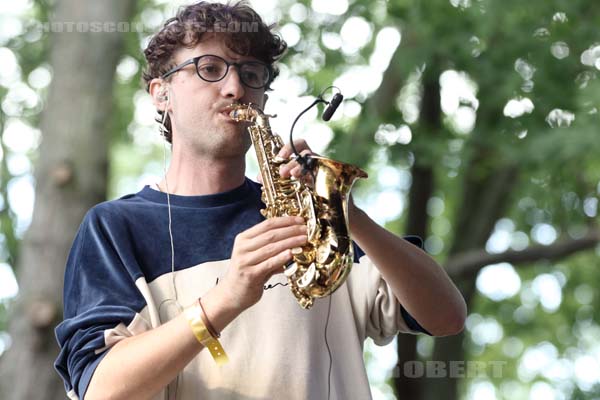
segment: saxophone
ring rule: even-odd
[[[253,104],[231,104],[229,116],[236,122],[250,122],[248,129],[255,151],[263,183],[262,192],[262,200],[266,207],[260,211],[264,217],[269,218],[280,216],[302,216],[306,222],[308,239],[301,252],[293,255],[293,262],[283,268],[293,294],[301,307],[307,309],[311,307],[314,299],[330,295],[345,281],[353,264],[354,258],[353,247],[348,226],[348,202],[350,191],[356,179],[368,177],[366,173],[358,167],[323,157],[311,155],[312,165],[307,173],[300,178],[281,178],[278,168],[289,160],[276,156],[284,144],[280,136],[272,133],[268,119],[275,116],[264,114],[259,107]]]

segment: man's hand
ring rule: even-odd
[[[262,295],[264,285],[274,274],[283,272],[283,266],[292,259],[292,249],[306,244],[307,240],[306,226],[303,218],[286,216],[268,219],[241,233],[236,236],[232,253],[230,268],[220,284],[227,288],[227,292],[232,305],[237,308],[240,312],[258,302]]]
[[[300,178],[302,174],[302,166],[296,160],[292,160],[284,164],[280,168],[280,175],[285,178],[291,176],[296,178]],[[317,155],[312,152],[308,145],[304,139],[298,139],[293,142],[297,152],[303,156],[313,154]],[[285,159],[289,159],[293,152],[291,145],[288,143],[283,146],[278,154],[278,156]]]
[[[291,160],[280,166],[280,175],[285,178],[292,176],[299,179],[302,174],[302,166],[294,159],[289,159],[293,154],[292,146],[288,143],[282,147],[277,155],[278,158]],[[293,142],[297,151],[303,156],[311,154],[316,155],[318,154],[313,153],[304,139],[298,139]],[[257,182],[263,183],[262,177],[259,173],[257,177]]]

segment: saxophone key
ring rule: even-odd
[[[314,263],[311,263],[307,270],[306,271],[297,281],[298,288],[299,287],[304,288],[311,284],[315,279],[317,273],[316,268]]]
[[[283,267],[284,271],[284,275],[289,278],[290,277],[294,274],[295,274],[298,269],[298,264],[292,261],[291,261]]]

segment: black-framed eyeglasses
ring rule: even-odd
[[[197,75],[202,79],[208,82],[216,82],[222,80],[227,75],[230,65],[237,68],[242,83],[247,86],[254,89],[259,89],[265,87],[270,83],[270,79],[272,74],[270,66],[261,62],[255,61],[248,61],[237,63],[231,63],[219,56],[218,55],[204,55],[190,59],[176,66],[162,75],[163,80],[188,65],[195,64]]]

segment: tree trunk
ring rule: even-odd
[[[412,183],[408,198],[408,211],[406,229],[406,233],[420,236],[424,241],[428,235],[428,223],[427,204],[433,193],[434,187],[434,173],[431,165],[423,165],[417,159],[411,171]],[[400,334],[397,337],[399,373],[394,379],[394,387],[397,398],[402,399],[421,399],[424,395],[424,388],[420,379],[412,376],[406,376],[403,366],[406,361],[415,361],[419,358],[417,352],[417,336]],[[423,130],[421,134],[431,137],[442,129],[441,122],[440,88],[437,71],[433,71],[425,77],[424,87],[422,119]]]
[[[427,203],[432,194],[433,186],[433,172],[431,167],[421,167],[415,166],[412,170],[412,184],[409,195],[409,200],[408,219],[406,227],[406,233],[417,235],[424,239],[428,236],[427,222],[428,221],[426,209]],[[417,352],[417,335],[398,334],[397,339],[397,350],[399,370],[399,374],[394,377],[394,391],[398,399],[423,399],[424,389],[419,378],[406,375],[403,366],[405,362],[414,361],[419,359]]]
[[[134,0],[110,0],[102,1],[60,0],[55,5],[54,21],[61,24],[63,32],[52,32],[50,60],[54,75],[41,123],[43,136],[36,168],[35,205],[31,225],[23,241],[17,270],[20,292],[11,311],[9,331],[13,344],[0,362],[0,397],[15,400],[48,399],[65,399],[63,384],[52,366],[58,351],[53,328],[61,320],[63,275],[66,258],[76,230],[87,210],[93,205],[105,199],[107,190],[108,142],[114,72],[121,53],[124,33],[111,32],[89,32],[89,20],[116,23],[129,20],[133,10]],[[58,24],[53,24],[53,30],[57,30]]]

